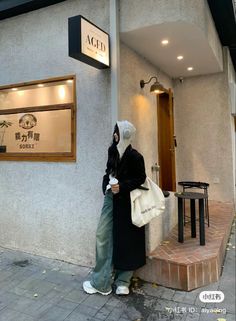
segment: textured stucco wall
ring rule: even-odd
[[[147,84],[142,90],[140,87],[140,80],[143,79],[147,82],[151,76],[157,76],[159,81],[168,89],[172,87],[172,80],[160,70],[122,43],[121,46],[120,61],[121,59],[120,74],[121,79],[120,84],[120,103],[119,118],[127,119],[134,123],[137,129],[136,138],[134,144],[141,152],[145,157],[146,167],[148,175],[151,175],[151,166],[155,164],[158,160],[157,125],[157,103],[156,96],[150,94],[150,85],[153,83]]]
[[[175,95],[175,126],[178,145],[177,152],[177,181],[186,180],[205,181],[210,184],[209,193],[209,198],[214,200],[223,201],[233,201],[234,195],[233,162],[231,120],[228,91],[227,75],[223,73],[218,73],[213,75],[189,78],[185,79],[183,83],[176,82],[174,87]]]
[[[150,94],[150,84],[148,84],[141,90],[139,83],[141,79],[147,80],[152,76],[158,76],[158,80],[163,84],[165,88],[172,88],[172,83],[171,79],[158,69],[132,50],[123,44],[121,44],[121,52],[120,57],[121,61],[120,74],[121,79],[120,86],[120,103],[119,118],[129,120],[134,124],[137,130],[136,137],[133,146],[139,150],[144,156],[147,175],[155,181],[157,176],[151,174],[151,166],[158,162],[157,119],[157,103],[156,96]],[[147,227],[146,235],[147,239],[147,247],[148,251],[152,251],[160,242],[163,238],[167,236],[168,232],[176,223],[177,216],[175,209],[175,200],[173,196],[166,200],[166,210],[164,214],[151,222]]]
[[[230,112],[232,113],[231,120],[231,133],[232,141],[233,161],[233,170],[234,190],[234,201],[236,205],[236,127],[235,122],[236,102],[236,76],[229,50],[227,47],[224,47],[225,66],[225,70],[227,71],[229,87],[228,88],[229,104]]]
[[[104,170],[107,154],[107,147],[110,142],[111,126],[110,103],[110,70],[98,70],[83,63],[68,57],[68,17],[81,14],[109,33],[109,0],[69,0],[62,3],[6,20],[0,21],[0,85],[74,74],[77,78],[76,88],[77,92],[77,163],[4,162],[0,162],[0,201],[1,205],[0,222],[0,245],[5,247],[16,248],[34,253],[89,265],[93,263],[94,257],[95,233],[103,198],[101,190],[101,181]]]
[[[205,35],[220,66],[222,67],[222,51],[219,39],[210,12],[208,5],[206,0],[145,0],[147,1],[139,0],[128,1],[126,0],[120,0],[120,20],[121,32],[128,32],[137,29],[164,23],[179,22],[186,23],[186,28],[190,25],[196,26]]]

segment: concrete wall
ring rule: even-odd
[[[210,183],[209,194],[209,198],[214,200],[223,201],[233,201],[234,195],[233,162],[231,123],[231,119],[229,103],[227,75],[224,73],[218,73],[208,76],[194,77],[185,79],[183,83],[176,82],[174,88],[175,96],[175,129],[178,145],[176,156],[177,156],[177,181],[186,180],[204,181]]]
[[[234,118],[236,117],[236,76],[234,68],[228,48],[224,47],[225,65],[225,69],[227,73],[228,77],[228,81],[229,87],[228,86],[229,107],[229,113],[232,113],[230,126],[231,125],[232,148],[233,156],[233,169],[234,191],[234,201],[236,204],[236,123]]]
[[[120,84],[120,111],[119,118],[131,121],[135,126],[137,130],[136,137],[133,146],[137,148],[144,156],[147,175],[155,181],[156,177],[151,171],[151,166],[158,162],[157,121],[157,103],[156,96],[150,94],[150,83],[141,90],[139,83],[141,79],[147,80],[152,76],[158,76],[158,80],[163,84],[165,88],[172,88],[172,80],[161,71],[132,50],[123,44],[121,44],[121,52],[120,56],[121,64],[120,75],[121,79]],[[146,235],[147,239],[147,248],[148,252],[153,250],[167,235],[169,231],[176,223],[177,217],[175,209],[175,199],[173,195],[170,198],[166,199],[166,210],[164,214],[151,222],[147,227]]]
[[[147,84],[142,90],[140,87],[140,80],[143,79],[146,81],[152,76],[157,76],[159,81],[163,84],[165,88],[172,88],[172,80],[160,70],[151,64],[149,62],[122,43],[121,45],[120,64],[120,103],[119,118],[127,119],[134,123],[137,129],[136,138],[134,144],[141,152],[145,156],[146,170],[149,176],[151,175],[151,166],[158,162],[157,124],[157,103],[156,96],[150,94],[150,84]]]
[[[0,222],[0,246],[19,249],[33,253],[88,265],[93,264],[94,256],[95,232],[103,199],[101,188],[101,182],[107,156],[107,147],[110,142],[111,126],[110,103],[110,70],[98,70],[83,63],[68,57],[68,17],[81,14],[109,33],[109,0],[69,0],[68,1],[9,19],[0,22],[0,85],[74,74],[77,78],[76,88],[77,92],[77,163],[4,162],[0,162],[0,201],[1,205]]]

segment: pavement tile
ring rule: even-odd
[[[36,311],[46,303],[46,302],[42,300],[32,299],[31,299],[21,296],[18,300],[8,305],[8,309],[9,308],[16,311],[29,314],[29,315],[34,316]]]
[[[160,312],[164,311],[168,311],[168,309],[172,309],[171,310],[175,309],[178,304],[177,302],[172,301],[164,299],[157,299],[155,303],[155,306],[152,308],[156,311],[160,311]]]
[[[235,318],[235,314],[229,314],[227,313],[225,317],[226,320],[229,321],[235,321],[236,319]]]
[[[165,288],[163,292],[162,293],[161,298],[165,299],[170,300],[172,299],[175,293],[175,290],[169,289],[170,288]]]
[[[46,303],[39,308],[34,312],[34,316],[36,319],[37,320],[43,316],[46,312],[55,306],[55,304],[50,302],[48,303]]]
[[[220,318],[227,320],[225,321],[229,321],[228,320],[225,314],[208,313],[207,313],[201,313],[200,316],[199,321],[217,321],[218,319],[222,319]]]
[[[188,313],[186,316],[186,317],[185,321],[199,321],[200,315],[200,313]]]
[[[123,313],[124,311],[125,310],[120,308],[115,307],[110,313],[106,319],[104,320],[109,321],[115,321],[119,320],[119,319]],[[131,312],[132,316],[134,315],[133,320],[137,319],[138,318],[140,314],[139,313],[136,318],[136,313],[135,316],[133,312],[132,309],[134,307],[130,307],[129,312],[130,314]],[[128,314],[128,311],[127,312]]]
[[[36,293],[42,294],[46,294],[52,290],[54,287],[55,289],[56,284],[42,280],[38,280],[31,277],[27,279],[19,284],[18,283],[18,287],[22,288],[26,290],[32,291]]]
[[[5,308],[6,306],[7,308],[7,304],[3,302],[0,301],[0,311]],[[0,312],[0,313],[1,313],[2,312]]]
[[[178,291],[176,290],[172,298],[173,301],[178,302],[184,302],[185,296],[186,296],[186,292],[184,291]]]
[[[0,303],[2,307],[7,307],[8,305],[13,303],[17,301],[18,299],[19,301],[20,296],[13,293],[8,292],[4,292],[6,293],[0,295]]]
[[[69,274],[58,271],[50,271],[45,273],[45,280],[46,280],[55,284],[61,284],[63,285],[68,283],[68,285],[71,281],[74,282],[75,277]]]
[[[9,279],[9,277],[13,275],[13,273],[9,271],[4,270],[0,270],[0,281],[2,281],[8,279]]]
[[[0,282],[0,286],[1,290],[7,291],[12,289],[16,287],[16,285],[17,287],[19,283],[20,283],[22,282],[16,279],[17,280],[13,280],[9,279],[10,280],[5,280]]]
[[[72,312],[67,309],[63,309],[59,307],[55,306],[54,306],[50,308],[37,319],[40,321],[62,321]]]
[[[54,288],[54,290],[61,292],[64,295],[69,294],[72,290],[76,290],[78,287],[77,288],[75,284],[72,285],[56,285]]]
[[[235,314],[235,296],[231,296],[227,298],[228,299],[223,301],[223,302],[215,304],[215,308],[217,308],[217,309],[225,311],[226,309],[226,313]]]
[[[95,314],[96,318],[103,320],[105,320],[111,312],[113,308],[113,307],[106,304],[105,306],[104,306],[99,310],[98,311],[96,315]]]
[[[92,317],[96,315],[98,311],[98,308],[94,307],[92,307],[88,306],[83,303],[80,304],[75,308],[73,312],[83,314],[83,315]]]
[[[87,299],[89,295],[82,291],[78,290],[73,290],[68,293],[67,292],[64,298],[67,300],[74,301],[72,302],[80,303]]]
[[[146,295],[148,295],[156,297],[161,297],[163,292],[164,292],[165,288],[161,286],[157,286],[150,283],[145,283],[142,288],[142,289]]]
[[[15,287],[10,290],[8,291],[11,293],[13,293],[20,296],[22,295],[26,295],[24,294],[28,291],[27,290],[17,287]]]
[[[141,319],[144,317],[143,309],[138,310],[140,309],[137,307],[131,306],[129,305],[126,309],[126,311],[125,312],[127,317],[132,320]]]
[[[83,302],[84,305],[99,309],[106,304],[106,303],[109,299],[109,296],[105,296],[97,294],[93,294],[95,295],[88,295]]]
[[[129,297],[113,295],[111,295],[110,297],[109,295],[109,300],[107,301],[105,306],[117,307],[121,307],[128,302],[129,298]]]
[[[0,321],[34,321],[36,320],[32,317],[23,313],[18,312],[7,308],[3,310],[2,310],[0,314]]]
[[[72,311],[77,307],[78,307],[79,304],[65,299],[63,298],[57,302],[56,305],[64,309],[68,309]]]
[[[86,316],[82,314],[73,312],[63,321],[93,321],[97,320],[94,318],[89,317],[91,316]],[[101,321],[100,319],[99,321]]]

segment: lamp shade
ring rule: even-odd
[[[163,86],[157,81],[155,83],[151,85],[150,89],[150,93],[153,94],[160,94],[165,92],[165,90]]]

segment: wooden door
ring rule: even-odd
[[[174,128],[173,105],[173,95],[170,89],[169,91],[166,92],[157,96],[157,105],[158,113],[157,111],[158,119],[158,152],[160,169],[159,170],[159,184],[162,189],[168,191],[176,191],[176,183],[175,160],[175,152],[176,142],[174,134]]]

